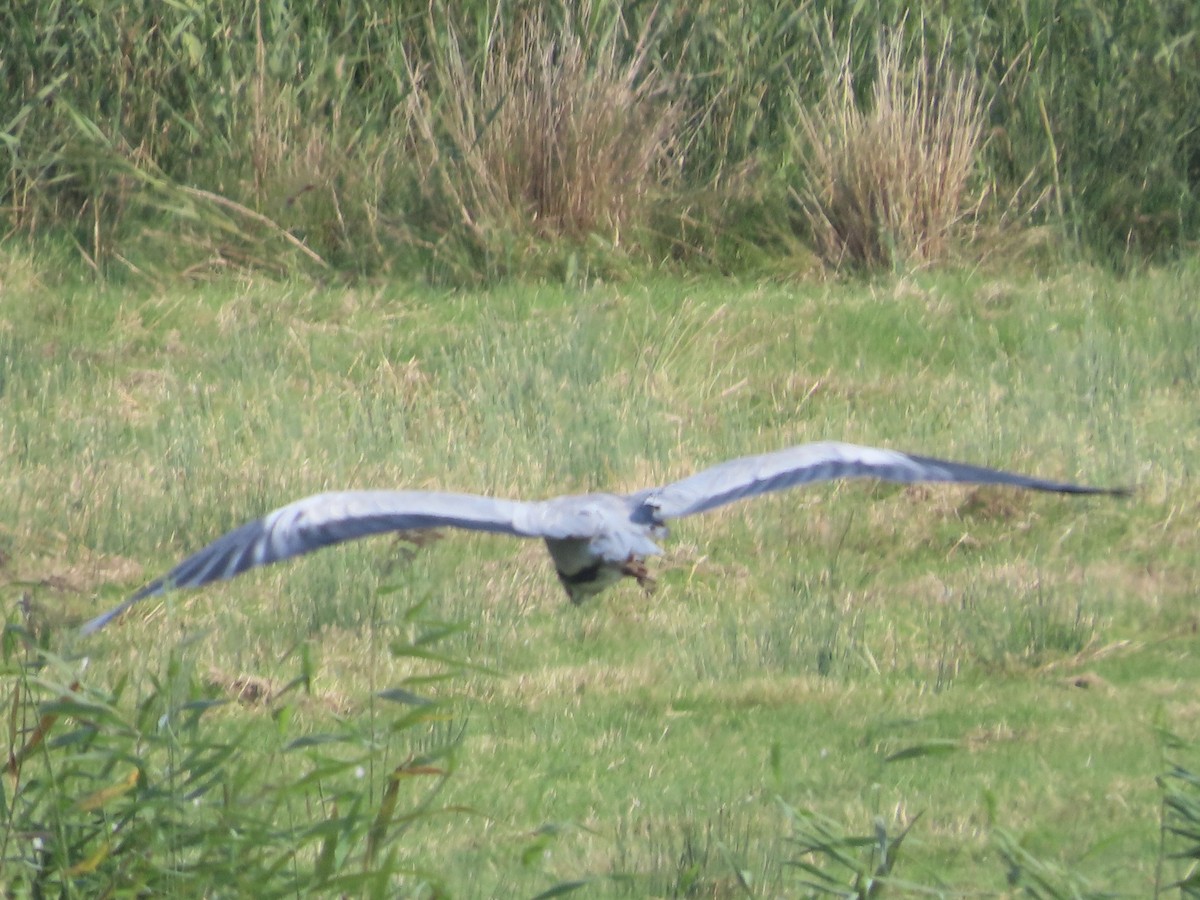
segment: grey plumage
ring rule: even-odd
[[[662,552],[656,541],[667,535],[666,522],[756,495],[818,481],[862,477],[894,482],[958,482],[1001,485],[1066,494],[1126,494],[1127,490],[1089,487],[888,450],[835,442],[824,442],[797,446],[772,453],[729,460],[670,484],[625,495],[601,493],[558,497],[542,501],[519,501],[468,494],[418,491],[346,491],[319,494],[291,503],[224,535],[133,595],[120,605],[83,625],[83,633],[94,633],[143,598],[174,588],[196,587],[338,543],[378,533],[440,527],[454,527],[544,540],[569,598],[577,604],[627,575],[646,587],[653,583],[644,566],[645,558]]]

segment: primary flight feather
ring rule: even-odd
[[[1055,493],[1124,495],[1128,490],[1090,487],[889,450],[835,442],[821,442],[730,460],[670,484],[625,495],[602,493],[558,497],[541,501],[519,501],[468,494],[420,491],[350,491],[323,493],[298,500],[223,535],[113,609],[85,623],[83,633],[96,632],[141,599],[175,588],[196,587],[348,540],[385,532],[442,527],[455,527],[545,540],[561,584],[576,605],[627,575],[648,588],[652,583],[644,564],[645,557],[662,553],[656,541],[666,536],[666,522],[760,494],[819,481],[863,477],[895,482],[954,482],[1003,485]]]

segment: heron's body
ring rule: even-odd
[[[1127,491],[1083,486],[887,450],[825,441],[727,461],[670,484],[625,495],[602,493],[558,497],[541,501],[521,501],[467,494],[421,491],[347,491],[318,494],[286,505],[217,539],[112,610],[83,625],[85,633],[95,632],[139,600],[170,588],[195,587],[348,540],[378,533],[440,527],[455,527],[545,540],[560,581],[572,602],[580,603],[628,575],[647,587],[652,583],[643,561],[662,552],[657,542],[667,535],[666,522],[745,498],[810,482],[853,477],[871,477],[894,482],[956,482],[1008,485],[1027,489],[1070,494],[1121,494]]]

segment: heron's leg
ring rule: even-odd
[[[635,578],[638,584],[648,594],[654,591],[656,584],[654,579],[649,573],[643,561],[632,555],[620,566],[621,575]]]

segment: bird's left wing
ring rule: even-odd
[[[630,501],[642,506],[656,519],[663,520],[695,514],[744,498],[818,481],[860,477],[869,477],[892,482],[956,482],[1009,485],[1034,490],[1075,494],[1127,494],[1128,490],[1098,488],[1031,477],[1005,471],[882,449],[837,442],[822,442],[802,445],[771,453],[729,460],[673,483],[633,494]]]
[[[453,527],[529,537],[543,537],[538,514],[543,505],[467,494],[414,491],[349,491],[318,494],[292,503],[223,535],[182,562],[160,579],[153,581],[117,607],[82,625],[83,634],[96,632],[141,599],[173,588],[201,586],[213,581],[229,579],[252,568],[306,554],[326,546],[383,532],[440,527]]]

